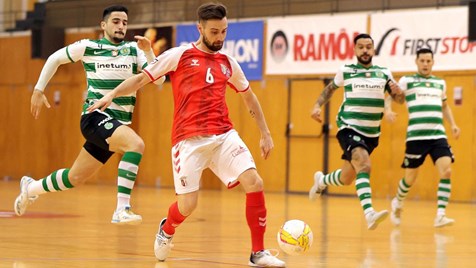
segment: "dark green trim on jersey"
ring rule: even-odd
[[[136,103],[136,97],[132,96],[120,96],[122,97],[117,97],[113,99],[113,103],[114,103],[120,106],[127,105],[133,105],[133,107]],[[95,100],[96,98],[97,100],[101,99],[104,95],[100,93],[96,92],[88,91],[87,100],[91,99]]]
[[[437,105],[419,105],[417,106],[409,107],[409,109],[408,109],[410,113],[417,112],[442,112],[442,107]]]
[[[107,90],[112,90],[118,86],[118,85],[124,81],[123,79],[117,79],[113,80],[113,79],[108,80],[96,79],[87,79],[88,84],[88,88],[90,86],[96,89]]]
[[[410,125],[421,124],[443,124],[443,120],[442,118],[434,117],[420,117],[418,118],[414,118],[409,120],[408,124]]]
[[[428,81],[423,81],[419,82],[411,82],[407,83],[407,89],[418,88],[430,88],[443,90],[444,86],[441,84]]]
[[[382,99],[378,99],[362,98],[349,98],[345,100],[345,105],[356,106],[376,107],[384,107],[384,102],[386,102]]]
[[[374,127],[365,127],[354,125],[350,126],[352,125],[347,124],[339,117],[337,120],[337,125],[339,129],[344,126],[351,127],[360,132],[360,133],[364,133],[372,135],[381,133],[380,132],[380,126]]]
[[[414,131],[409,131],[407,134],[407,138],[410,138],[424,136],[437,136],[441,135],[445,136],[446,135],[444,131],[438,130],[412,130]]]
[[[69,51],[68,47],[69,48],[67,45],[66,49],[66,53],[69,60],[73,63],[74,63],[74,61],[71,57]]]
[[[382,113],[367,113],[357,112],[359,113],[353,112],[345,112],[343,111],[338,114],[344,118],[350,118],[360,120],[376,121],[380,121],[382,117]]]
[[[131,122],[132,120],[132,113],[116,110],[111,110],[113,109],[106,108],[105,112],[109,114],[112,117],[117,120],[127,122]]]

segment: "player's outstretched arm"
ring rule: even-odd
[[[51,107],[45,95],[43,94],[46,87],[51,78],[53,77],[57,70],[60,65],[72,62],[67,56],[66,48],[62,48],[50,55],[45,63],[43,67],[36,85],[35,85],[33,93],[32,93],[30,109],[31,113],[35,119],[38,119],[43,105],[49,108]]]
[[[321,107],[330,100],[335,91],[338,88],[334,83],[333,81],[326,86],[314,105],[312,110],[311,113],[311,117],[315,120],[321,123],[322,123],[321,114],[322,109]]]
[[[250,87],[248,90],[240,94],[242,97],[251,115],[256,121],[261,134],[260,143],[261,152],[261,156],[266,160],[270,155],[271,151],[274,147],[274,145],[269,128],[268,127],[260,104],[256,96]]]
[[[88,112],[91,112],[97,109],[104,111],[112,102],[115,97],[123,96],[128,95],[136,91],[145,85],[150,82],[150,80],[147,75],[143,73],[138,74],[133,76],[129,78],[124,81],[118,86],[116,88],[105,95],[99,100],[89,107],[87,109]]]

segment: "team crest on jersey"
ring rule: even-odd
[[[220,63],[222,73],[228,78],[231,76],[231,72],[225,65],[221,64]]]
[[[384,74],[381,72],[376,72],[376,76],[380,78],[384,77]]]
[[[130,49],[128,47],[124,47],[120,50],[120,54],[123,55],[129,55],[130,53]]]

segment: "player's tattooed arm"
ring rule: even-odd
[[[328,102],[338,87],[332,82],[326,86],[321,94],[318,98],[316,102],[319,106],[321,106]]]
[[[252,118],[255,118],[256,114],[253,110],[249,110],[249,112]]]

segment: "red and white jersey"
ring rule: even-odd
[[[229,118],[229,113],[226,103],[225,96],[227,83],[237,92],[243,92],[249,89],[249,83],[237,61],[233,58],[220,52],[208,53],[197,48],[194,43],[170,49],[159,56],[142,71],[153,81],[165,75],[169,75],[172,85],[174,100],[174,118],[172,132],[172,145],[180,141],[194,136],[223,134],[232,129],[233,125]]]

